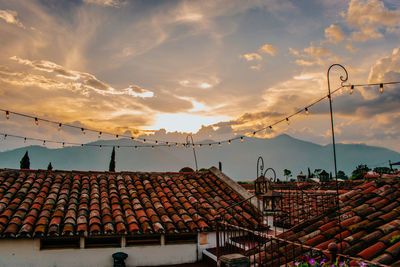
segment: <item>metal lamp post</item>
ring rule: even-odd
[[[327,72],[328,92],[328,96],[330,107],[331,126],[332,136],[333,152],[334,160],[334,164],[335,176],[337,180],[337,172],[336,153],[335,141],[334,130],[334,125],[333,118],[332,103],[330,86],[330,78],[329,73],[330,75],[330,70],[334,67],[338,67],[342,69],[345,73],[345,76],[342,76],[341,74],[340,79],[342,84],[346,81],[348,80],[348,75],[347,71],[342,65],[338,64],[334,64],[330,66]]]
[[[342,65],[338,64],[334,64],[329,67],[329,68],[327,72],[328,90],[328,96],[330,107],[331,126],[332,134],[333,151],[334,157],[335,178],[336,184],[336,197],[337,213],[337,217],[340,228],[342,232],[340,214],[339,194],[339,190],[337,174],[336,153],[335,144],[334,129],[333,116],[332,107],[332,103],[330,87],[330,81],[329,76],[330,70],[334,67],[338,67],[344,71],[346,76],[340,75],[341,85],[348,80],[348,75],[347,71]],[[342,243],[342,233],[340,232],[339,235],[339,239],[341,245]],[[342,250],[342,246],[340,246],[340,253]]]

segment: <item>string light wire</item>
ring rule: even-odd
[[[299,114],[304,112],[308,115],[311,107],[328,98],[342,89],[346,87],[351,87],[350,92],[352,93],[356,87],[379,86],[380,93],[383,93],[383,85],[389,85],[400,84],[399,80],[394,82],[373,83],[365,84],[344,84],[332,91],[330,95],[326,95],[312,102],[306,106],[298,110],[291,114],[284,116],[280,119],[265,127],[254,130],[248,130],[245,134],[230,138],[225,140],[206,143],[202,143],[192,144],[200,147],[203,145],[209,145],[211,148],[213,144],[221,145],[225,143],[231,144],[232,141],[237,140],[243,142],[247,134],[252,133],[253,136],[260,132],[265,131],[283,122],[289,122],[289,119]],[[147,147],[152,148],[152,144],[144,145],[148,141],[152,142],[159,147],[171,147],[171,141],[164,141],[152,139],[135,137],[107,132],[89,128],[82,128],[82,127],[42,118],[18,112],[11,111],[6,109],[0,108],[0,111],[4,111],[8,120],[11,114],[33,119],[36,125],[41,121],[57,125],[59,131],[63,127],[68,127],[78,129],[85,134],[86,131],[97,133],[99,139],[105,134],[112,136],[117,140],[121,137],[129,138],[134,141],[137,140],[142,141],[143,145],[125,145],[119,147],[134,147],[132,148]],[[82,143],[67,142],[41,139],[29,137],[15,135],[4,133],[0,133],[6,139],[7,136],[24,139],[24,141],[28,140],[59,144],[65,145],[82,146]],[[107,145],[85,144],[83,146],[106,147],[112,147],[115,145]],[[178,142],[174,142],[177,148],[179,144],[186,148],[185,143]],[[154,132],[157,130],[142,130],[145,132]]]

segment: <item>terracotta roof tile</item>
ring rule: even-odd
[[[87,233],[92,234],[141,233],[184,232],[192,232],[210,230],[214,227],[214,217],[218,211],[242,200],[231,188],[210,172],[188,173],[102,173],[56,171],[52,172],[9,170],[0,171],[0,235],[14,236],[77,235]],[[240,218],[248,225],[258,224],[253,216],[253,208],[244,203],[230,211],[225,215],[230,221],[235,222],[235,217]]]
[[[340,215],[341,223],[339,228],[337,217],[332,211],[295,226],[287,233],[281,234],[282,239],[285,235],[288,240],[300,242],[319,248],[325,249],[330,242],[336,242],[341,250],[343,254],[375,261],[387,265],[393,265],[397,262],[400,262],[400,243],[398,239],[400,235],[400,212],[398,208],[400,206],[399,197],[400,193],[399,180],[387,180],[381,181],[377,180],[356,186],[353,190],[340,196]],[[355,264],[357,262],[350,262],[350,265]],[[300,256],[300,252],[294,256]],[[301,213],[294,213],[300,216]],[[271,252],[267,252],[269,256]]]

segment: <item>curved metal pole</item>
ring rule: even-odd
[[[270,182],[276,182],[276,173],[274,169],[272,168],[267,168],[264,173],[264,177],[269,169],[270,170],[273,172],[274,176],[273,180]]]
[[[342,65],[338,64],[334,64],[330,66],[327,72],[328,92],[328,96],[330,107],[331,126],[332,136],[333,152],[334,160],[334,164],[335,176],[337,180],[337,172],[336,153],[335,143],[334,128],[333,115],[332,106],[332,102],[331,95],[329,74],[331,69],[336,66],[341,68],[345,73],[345,77],[341,75],[340,77],[341,83],[342,84],[346,81],[348,80],[348,75],[347,71]]]
[[[186,138],[186,144],[189,145],[190,145],[189,138],[190,137],[192,144],[191,142],[193,149],[194,157],[196,169],[196,171],[198,171],[198,167],[196,154],[195,149],[194,143],[192,135],[188,135]]]
[[[329,74],[331,69],[336,66],[340,68],[345,71],[345,76],[340,75],[341,84],[343,87],[343,83],[348,80],[348,73],[347,71],[342,65],[338,64],[334,64],[329,67],[329,68],[327,72],[328,90],[328,96],[330,107],[331,124],[332,134],[332,142],[333,146],[334,162],[335,173],[336,189],[336,194],[337,216],[340,229],[340,231],[342,231],[341,226],[340,211],[339,196],[339,190],[337,174],[336,153],[335,147],[334,126],[333,118],[332,105],[330,86]],[[342,244],[342,235],[340,232],[339,237],[340,244]],[[340,246],[340,254],[342,251],[342,246]]]

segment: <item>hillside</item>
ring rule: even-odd
[[[223,171],[233,179],[242,180],[251,180],[256,178],[256,164],[258,156],[263,156],[266,167],[271,167],[275,169],[279,179],[283,178],[283,169],[290,169],[295,177],[301,171],[306,173],[308,167],[312,170],[320,168],[333,172],[332,145],[323,146],[293,138],[287,135],[281,135],[274,138],[268,139],[248,138],[244,143],[234,142],[230,145],[225,144],[221,147],[215,146],[211,149],[207,147],[196,148],[197,157],[199,168],[208,168],[212,166],[218,166],[218,161],[222,162]],[[32,169],[45,169],[50,161],[55,169],[76,170],[96,170],[103,171],[108,169],[111,151],[111,147],[105,147],[101,150],[95,147],[69,147],[57,149],[50,149],[39,146],[30,146],[0,153],[0,168],[19,168],[19,161],[28,149]],[[116,151],[116,170],[145,171],[176,171],[185,166],[194,167],[193,153],[192,149],[159,147],[153,150],[149,148],[144,148],[137,150],[130,148],[121,148]],[[400,159],[400,153],[383,148],[356,144],[337,144],[337,162],[338,170],[343,170],[348,176],[357,164],[366,164],[373,167],[377,164],[390,160],[395,161]],[[113,144],[124,145],[134,145],[131,140],[110,141],[99,141],[92,143],[107,145]],[[381,165],[388,166],[387,162]]]

